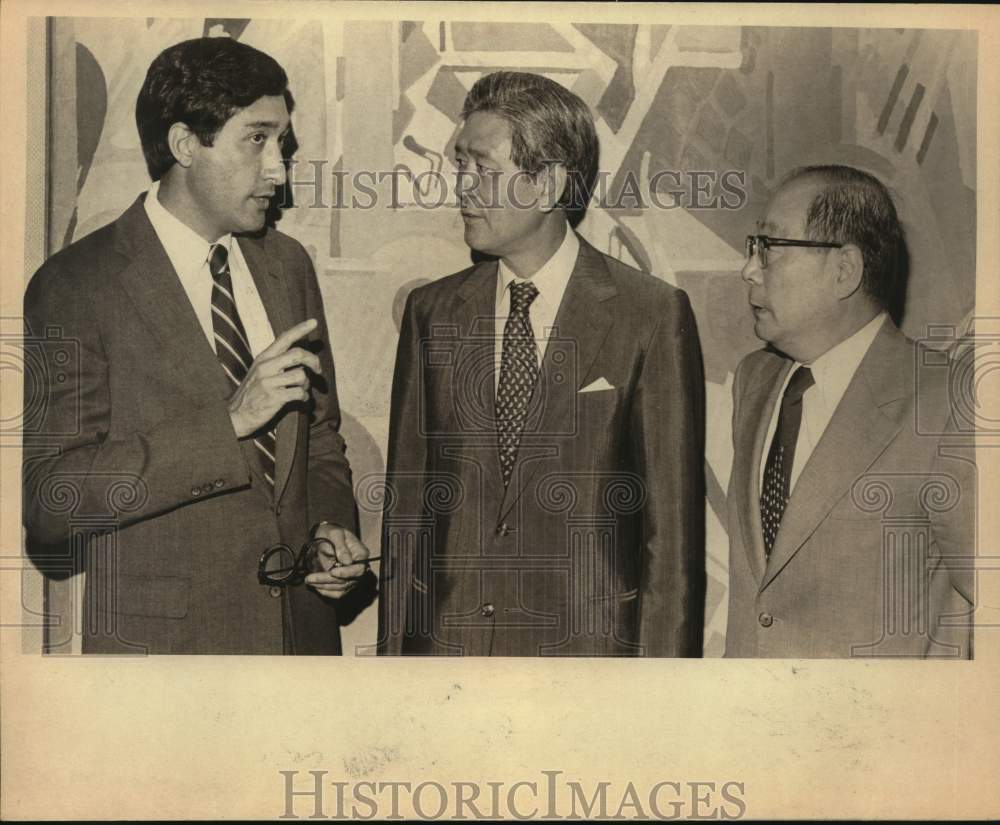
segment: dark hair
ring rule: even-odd
[[[295,102],[287,88],[287,75],[280,65],[269,55],[229,37],[213,37],[188,40],[174,45],[161,52],[150,66],[136,102],[136,122],[149,174],[153,180],[158,180],[176,163],[168,144],[168,132],[174,123],[183,122],[196,134],[202,145],[211,146],[216,135],[235,112],[250,105],[263,96],[282,95],[290,113]]]
[[[882,308],[892,311],[905,285],[906,269],[906,250],[904,233],[890,191],[873,175],[852,167],[841,165],[818,165],[798,168],[788,175],[783,184],[805,177],[815,178],[821,183],[821,189],[809,206],[806,219],[806,229],[810,239],[856,245],[861,250],[864,266],[862,290]]]
[[[465,100],[462,112],[463,120],[478,111],[492,112],[508,121],[512,134],[512,159],[519,168],[531,174],[541,171],[546,162],[561,162],[567,171],[567,184],[557,203],[565,210],[572,224],[578,223],[587,208],[598,172],[599,145],[592,114],[583,100],[554,81],[540,75],[522,72],[500,71],[481,77],[472,87]]]

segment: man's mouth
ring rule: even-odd
[[[258,205],[266,209],[269,205],[270,201],[274,194],[273,192],[269,194],[261,194],[253,195],[252,199],[257,202]]]

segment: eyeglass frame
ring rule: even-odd
[[[797,239],[777,238],[760,234],[746,235],[745,249],[748,260],[753,257],[757,257],[761,270],[767,269],[767,249],[774,247],[830,248],[842,248],[845,244],[833,242],[827,242]]]
[[[329,544],[333,549],[334,543],[325,537],[314,537],[302,545],[291,568],[288,576],[283,579],[274,579],[265,572],[265,567],[271,556],[280,551],[293,551],[289,544],[279,543],[271,546],[265,550],[259,558],[258,569],[258,582],[263,585],[282,587],[301,585],[309,574],[314,571],[309,568],[310,554],[315,556],[317,552],[316,547],[322,543]],[[370,570],[370,563],[381,560],[381,556],[374,556],[353,563],[364,564],[366,570]],[[334,567],[342,567],[351,565],[336,563]]]
[[[273,555],[283,551],[293,552],[291,546],[284,543],[277,543],[267,548],[260,556],[258,566],[258,582],[263,585],[282,587],[299,585],[303,583],[307,575],[314,571],[309,568],[310,554],[315,557],[317,550],[317,544],[324,543],[334,546],[328,538],[316,537],[309,540],[302,545],[296,556],[288,575],[282,579],[272,578],[266,571],[266,564]]]

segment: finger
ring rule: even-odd
[[[283,387],[275,389],[271,392],[271,397],[277,401],[279,408],[289,403],[296,402],[305,402],[309,400],[309,390],[303,387],[296,386],[294,387]]]
[[[270,359],[283,354],[297,341],[316,329],[318,322],[313,318],[299,323],[280,334],[271,345],[261,353],[261,357]]]
[[[350,562],[357,563],[357,562],[366,563],[371,554],[366,545],[353,533],[345,530],[345,542],[346,548],[350,556]]]
[[[288,370],[272,377],[279,386],[290,387],[294,386],[307,387],[309,383],[309,379],[304,369],[300,367]]]
[[[317,587],[311,587],[311,589],[322,597],[331,600],[341,599],[349,593],[351,588],[344,590],[332,590],[321,586]]]
[[[306,584],[331,590],[338,590],[345,591],[353,587],[357,584],[357,579],[341,579],[329,576],[329,571],[310,574],[306,580]]]
[[[345,592],[354,587],[357,583],[357,579],[342,579],[331,575],[329,571],[310,574],[305,580],[306,584],[317,589],[322,589],[333,592]]]
[[[311,540],[310,545],[309,563],[308,567],[311,572],[324,572],[336,564],[336,560],[335,549],[332,544],[328,539],[322,537],[318,537]]]
[[[274,374],[300,366],[305,367],[317,374],[321,372],[322,368],[318,356],[307,350],[297,346],[269,360],[264,368],[268,374]]]
[[[333,558],[334,564],[340,567],[352,564],[355,560],[347,544],[347,531],[341,528],[336,528],[331,530],[327,533],[326,538],[332,545],[334,549]]]
[[[342,564],[329,569],[327,572],[344,580],[356,580],[361,578],[369,568],[367,564],[363,562],[355,562],[347,565]]]

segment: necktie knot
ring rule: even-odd
[[[511,315],[526,315],[531,304],[540,292],[533,282],[529,280],[511,282],[510,286],[511,294]]]
[[[213,278],[217,278],[227,270],[228,262],[228,251],[226,247],[221,244],[213,244],[208,259],[210,270]]]
[[[813,376],[810,369],[805,366],[799,366],[792,376],[786,388],[783,399],[783,403],[787,404],[799,402],[806,391],[815,384]]]

